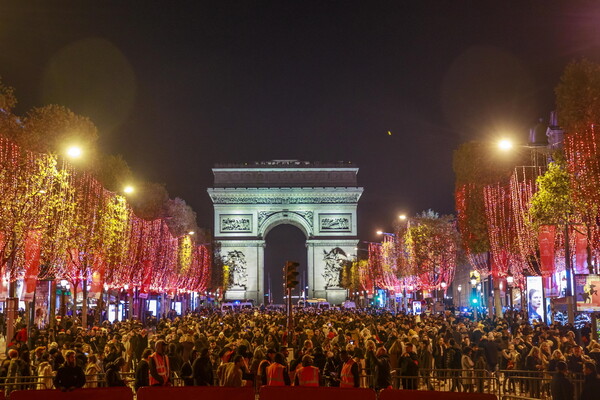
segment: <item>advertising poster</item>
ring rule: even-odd
[[[562,271],[554,272],[553,274],[547,277],[543,278],[544,282],[544,292],[546,298],[560,298],[565,297],[567,285],[566,271]]]
[[[412,303],[413,309],[413,313],[416,314],[421,314],[421,302],[419,301],[413,301]]]
[[[530,323],[537,321],[545,322],[545,314],[543,288],[542,276],[528,276],[526,281],[527,287],[527,298],[526,298],[528,309],[528,316]]]
[[[575,275],[575,291],[577,311],[592,312],[600,311],[600,297],[599,293],[600,285],[600,275]]]

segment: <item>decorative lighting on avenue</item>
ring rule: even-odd
[[[124,193],[129,194],[133,193],[135,189],[134,188],[133,186],[127,185],[129,186],[125,186],[123,190],[124,190]]]

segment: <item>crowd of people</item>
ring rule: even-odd
[[[596,365],[600,365],[600,344],[592,338],[589,324],[581,329],[559,325],[531,325],[522,313],[508,310],[502,319],[475,321],[469,317],[448,312],[436,314],[397,314],[378,309],[356,310],[297,310],[294,314],[294,329],[288,332],[286,315],[282,312],[255,309],[247,312],[223,313],[214,309],[202,309],[184,316],[150,320],[143,324],[135,319],[83,328],[76,317],[64,317],[57,321],[54,329],[18,329],[7,345],[6,358],[0,365],[0,378],[6,390],[55,388],[66,391],[84,387],[109,386],[131,386],[136,390],[144,386],[191,385],[216,385],[236,387],[270,385],[326,386],[418,389],[433,389],[441,380],[449,391],[489,391],[488,379],[501,377],[504,391],[539,397],[545,390],[559,400],[574,400],[573,380],[582,379],[583,383],[579,397],[583,400],[596,398],[600,388]],[[525,375],[536,379],[521,378]]]

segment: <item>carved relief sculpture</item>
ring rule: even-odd
[[[240,288],[246,289],[248,276],[247,269],[247,263],[243,252],[236,250],[232,251],[229,251],[224,259],[224,265],[229,266],[229,288],[239,289]]]
[[[323,260],[325,264],[322,276],[325,280],[325,285],[326,289],[339,288],[341,287],[341,275],[344,263],[349,259],[346,254],[340,247],[336,247],[328,252],[323,249],[324,256]]]

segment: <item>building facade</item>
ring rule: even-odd
[[[250,164],[218,165],[213,168],[214,187],[208,189],[214,208],[214,239],[220,243],[220,250],[228,283],[225,299],[230,300],[253,299],[258,305],[263,302],[265,292],[264,261],[265,238],[269,231],[278,225],[289,224],[299,228],[306,236],[308,283],[308,298],[326,298],[331,304],[339,304],[345,300],[346,292],[340,285],[342,265],[355,257],[357,244],[357,207],[363,188],[357,186],[358,167],[350,163],[323,164],[291,160],[275,160]]]

